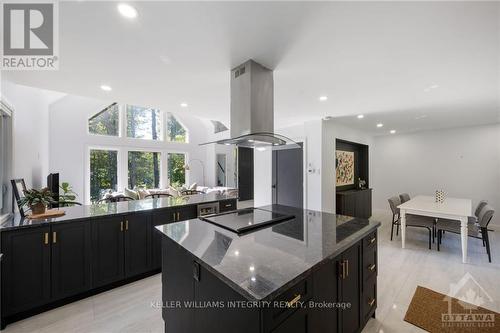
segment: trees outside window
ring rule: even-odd
[[[127,129],[127,137],[154,140],[162,140],[161,129],[162,127],[161,114],[160,110],[156,109],[127,105],[126,107]]]
[[[188,142],[187,133],[187,131],[181,123],[177,120],[173,114],[169,113],[167,115],[167,141],[174,142],[179,142],[184,143]]]
[[[171,186],[178,188],[186,183],[185,171],[184,167],[186,163],[185,158],[185,154],[181,153],[168,153],[168,178]]]
[[[101,135],[118,136],[119,134],[119,107],[116,102],[109,106],[103,110],[91,117],[88,121],[89,134],[93,134]]]
[[[128,154],[128,184],[129,188],[159,188],[160,182],[160,170],[161,154],[157,152],[129,151]]]
[[[108,150],[90,149],[90,196],[91,202],[95,202],[102,198],[103,194],[109,191],[117,191],[117,160],[118,152],[115,150]]]

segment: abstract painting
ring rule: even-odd
[[[354,185],[354,152],[336,150],[336,186]]]

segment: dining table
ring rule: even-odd
[[[438,219],[445,219],[455,221],[460,224],[461,236],[462,258],[463,263],[467,263],[468,217],[472,215],[472,200],[468,199],[454,198],[446,198],[441,202],[437,202],[435,196],[419,195],[399,205],[400,213],[402,248],[405,248],[406,224],[406,214],[417,215],[431,217]]]

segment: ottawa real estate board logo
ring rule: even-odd
[[[23,2],[17,1],[11,3],[7,2],[3,2],[1,8],[2,12],[1,14],[3,32],[1,70],[58,70],[58,7],[56,2]]]

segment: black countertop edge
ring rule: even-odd
[[[377,221],[371,221],[369,225],[366,227],[345,239],[340,242],[341,245],[332,253],[328,256],[292,279],[261,299],[256,298],[255,296],[248,292],[223,274],[216,270],[209,264],[205,262],[200,258],[193,254],[187,249],[167,236],[163,234],[164,238],[172,242],[177,246],[178,246],[188,253],[188,254],[205,268],[219,278],[235,291],[241,295],[248,301],[265,301],[272,300],[277,296],[310,274],[324,264],[333,259],[353,245],[358,242],[381,226],[381,222]]]
[[[26,228],[49,226],[55,224],[88,221],[110,217],[117,217],[135,214],[141,214],[151,212],[155,210],[195,205],[215,202],[227,200],[237,200],[239,196],[208,194],[190,195],[189,201],[172,204],[170,203],[163,205],[161,200],[169,202],[169,198],[151,199],[144,199],[132,201],[102,204],[97,204],[101,207],[107,207],[107,210],[113,210],[109,207],[115,207],[122,206],[120,211],[114,212],[105,212],[92,215],[88,214],[88,210],[91,210],[96,205],[86,205],[70,207],[59,208],[67,212],[67,214],[60,217],[40,220],[31,220],[21,216],[19,213],[13,214],[4,221],[0,223],[0,232],[9,231]],[[128,210],[123,208],[129,203],[138,203],[142,202],[140,201],[154,204],[156,200],[160,205],[156,207],[148,207],[132,209]]]

